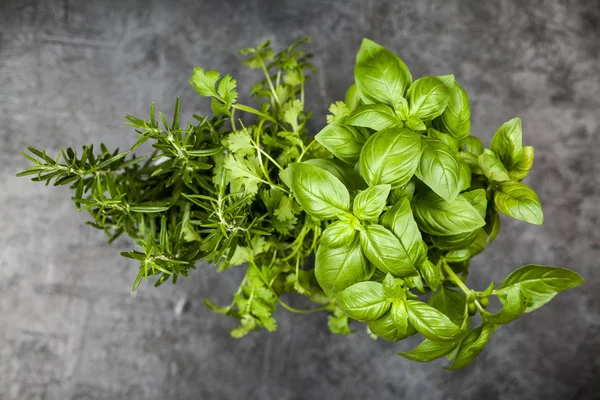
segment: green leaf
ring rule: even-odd
[[[370,40],[365,38],[362,42],[356,58],[355,71],[355,78],[356,86],[363,99],[371,103],[382,103],[393,106],[403,97],[412,80],[410,72],[404,63],[393,53],[382,46]]]
[[[389,203],[394,204],[404,198],[408,199],[410,203],[413,197],[415,189],[415,183],[413,179],[403,186],[399,188],[392,190]]]
[[[381,283],[382,283],[383,290],[387,298],[395,298],[401,295],[402,291],[402,286],[398,279],[393,277],[391,274],[387,273],[384,279]]]
[[[520,118],[517,117],[503,124],[496,132],[492,140],[490,148],[496,155],[508,170],[510,170],[520,162],[523,153],[522,146],[522,124]]]
[[[408,129],[400,128],[388,128],[377,133],[370,137],[362,148],[360,155],[360,167],[361,175],[370,186],[382,184],[391,184],[393,189],[403,186],[410,180],[418,166],[419,161],[421,154],[421,141],[419,135]]]
[[[384,213],[381,217],[381,225],[393,233],[400,243],[400,245],[396,250],[399,256],[404,260],[403,263],[410,263],[417,270],[426,258],[427,248],[416,223],[414,219],[409,200],[405,198],[401,198],[398,202]]]
[[[486,191],[483,189],[476,189],[466,192],[462,193],[462,195],[478,212],[481,217],[485,219],[487,207],[487,202]]]
[[[350,113],[350,110],[343,101],[338,101],[330,105],[329,109],[330,115],[327,115],[326,119],[328,124],[335,123],[343,123],[346,118]]]
[[[424,121],[431,120],[441,115],[447,107],[450,97],[450,93],[444,81],[438,77],[429,76],[425,76],[416,80],[409,88],[406,96],[410,106],[410,115],[415,116]]]
[[[315,140],[328,150],[338,158],[346,163],[353,165],[358,161],[361,150],[367,139],[360,130],[354,127],[336,123],[328,125],[324,128],[315,136]]]
[[[510,287],[518,287],[523,293],[527,300],[527,306],[525,312],[531,312],[545,304],[560,292],[577,286],[584,283],[584,279],[577,273],[568,269],[549,266],[534,265],[530,264],[522,267],[513,272],[506,278],[495,292],[503,303],[506,301]]]
[[[467,138],[463,139],[462,143],[465,151],[478,157],[484,150],[483,144],[479,138],[472,136],[468,136]]]
[[[452,352],[459,345],[460,341],[440,342],[436,342],[426,339],[415,348],[411,351],[398,353],[398,355],[413,361],[422,362],[429,362],[444,356]]]
[[[349,287],[341,291],[337,295],[337,303],[342,310],[351,317],[359,321],[370,321],[378,319],[390,309],[391,304],[386,298],[383,292],[382,286],[379,282],[366,281],[356,283]]]
[[[462,325],[465,318],[466,297],[462,292],[441,286],[439,290],[434,293],[427,303],[444,314],[453,322],[458,326]]]
[[[495,324],[507,324],[520,317],[525,312],[527,305],[527,299],[521,290],[518,285],[513,285],[506,288],[505,297],[503,303],[503,308],[496,314],[486,316],[485,319],[488,323]]]
[[[543,214],[542,207],[537,196],[533,190],[524,184],[513,182],[501,182],[494,192],[494,206],[497,211],[513,218],[537,225],[543,224]]]
[[[458,351],[451,364],[451,365],[445,369],[454,370],[463,368],[469,365],[472,360],[480,354],[491,338],[492,330],[491,325],[485,324],[468,333],[460,344]]]
[[[376,221],[386,205],[387,198],[392,187],[388,184],[371,186],[365,190],[361,191],[355,198],[353,202],[353,212],[356,217],[362,220],[371,221]]]
[[[396,341],[404,339],[416,333],[415,329],[408,320],[408,315],[405,304],[404,302],[393,302],[390,311],[374,321],[370,321],[368,325],[370,331],[377,336],[389,341]]]
[[[417,275],[417,271],[410,260],[405,257],[407,256],[397,251],[402,246],[394,234],[382,226],[373,224],[365,226],[363,231],[361,231],[360,237],[361,245],[366,256],[377,268],[384,272],[401,277],[413,275]]]
[[[448,104],[441,116],[434,121],[438,129],[453,136],[456,140],[461,141],[467,137],[470,131],[470,111],[468,93],[456,82],[454,82],[451,89]]]
[[[357,108],[345,119],[345,124],[354,126],[370,128],[376,131],[379,131],[388,128],[401,125],[402,123],[395,114],[393,109],[384,104],[379,103],[377,104],[364,105]]]
[[[434,235],[444,236],[457,234],[466,232],[470,232],[485,225],[485,221],[480,215],[478,211],[468,202],[466,198],[459,194],[456,198],[454,202],[450,203],[437,195],[433,192],[428,192],[415,195],[411,203],[415,219],[420,229],[424,232]]]
[[[255,149],[251,136],[247,129],[244,129],[240,131],[233,132],[227,136],[227,148],[232,152],[242,156],[254,154],[256,150]]]
[[[459,159],[459,183],[458,181],[459,188],[459,192],[466,190],[471,186],[472,170],[471,166],[467,163]]]
[[[436,193],[441,197],[449,202],[453,202],[459,192],[460,188],[461,173],[459,164],[452,151],[442,140],[422,136],[421,140],[422,153],[418,168],[415,173],[418,178],[426,184]]]
[[[290,165],[292,178],[291,183],[291,188],[295,198],[303,209],[312,216],[319,219],[334,219],[345,212],[349,212],[350,200],[349,192],[343,184],[334,176],[330,173],[320,168],[310,164],[298,163],[294,163]]]
[[[455,157],[458,157],[459,146],[459,142],[455,138],[448,134],[437,130],[431,127],[427,128],[427,137],[440,140],[445,143],[452,152]]]
[[[534,157],[534,148],[531,146],[524,146],[521,160],[512,168],[509,172],[510,177],[515,180],[523,180],[528,174],[533,165]]]
[[[409,116],[406,121],[406,127],[416,132],[422,132],[426,130],[427,128],[424,122],[419,118],[415,116]]]
[[[431,289],[431,290],[435,291],[440,284],[442,277],[440,265],[433,264],[428,258],[420,265],[420,272],[423,278],[427,284]]]
[[[496,156],[491,150],[485,149],[483,153],[479,155],[478,159],[478,163],[485,176],[492,182],[499,182],[510,181],[511,179],[506,169],[500,160]]]
[[[450,320],[447,316],[431,306],[418,300],[408,300],[407,304],[409,320],[416,330],[426,338],[433,341],[455,341],[464,335],[464,331]]]
[[[352,84],[347,91],[345,97],[345,103],[350,110],[351,111],[355,110],[355,109],[361,105],[360,93],[358,92],[356,84]]]
[[[358,238],[350,244],[334,248],[321,245],[317,248],[315,263],[315,276],[324,293],[331,297],[338,292],[356,283],[369,279],[373,273],[373,269],[366,260],[362,252]]]
[[[360,175],[354,171],[354,169],[347,164],[339,160],[335,159],[316,158],[305,161],[305,163],[313,165],[329,172],[342,182],[349,190],[360,190],[366,188],[366,184]]]
[[[328,247],[333,248],[350,245],[352,243],[356,233],[356,231],[352,225],[345,221],[335,221],[326,228],[323,232],[320,239],[320,245]]]
[[[481,228],[468,232],[454,235],[442,236],[430,236],[431,240],[435,247],[444,250],[457,250],[464,249],[471,245],[476,239],[479,235],[481,231]]]
[[[259,165],[258,160],[254,157],[244,158],[238,155],[230,154],[225,159],[223,166],[227,171],[227,175],[233,187],[231,192],[239,192],[241,187],[244,187],[244,192],[250,195],[254,195],[258,192],[258,188],[262,181],[260,177]]]
[[[220,74],[218,71],[208,70],[206,71],[200,67],[194,68],[190,83],[199,94],[204,97],[213,97],[219,100],[228,106],[232,104],[237,100],[238,94],[235,89],[237,84],[235,79],[234,79],[229,75],[225,75],[219,82]]]
[[[499,214],[495,209],[491,208],[487,211],[486,220],[486,225],[484,228],[487,234],[488,234],[487,243],[491,243],[495,239],[499,233],[501,228],[501,222]]]
[[[349,324],[350,319],[339,307],[335,307],[334,315],[328,315],[328,326],[331,332],[335,334],[344,335],[351,334],[353,331],[350,329]]]

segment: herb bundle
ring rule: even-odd
[[[311,112],[305,111],[304,87],[314,69],[301,46],[309,40],[302,39],[276,55],[268,42],[241,51],[248,67],[262,70],[264,77],[252,87],[251,95],[260,105],[253,107],[238,103],[235,78],[213,71],[195,68],[189,83],[201,96],[211,98],[212,116],[193,115],[194,122],[181,127],[178,98],[171,122],[151,104],[149,119],[125,116],[139,137],[130,150],[122,152],[84,146],[79,156],[70,146],[53,158],[31,146],[24,156],[34,164],[17,176],[34,175],[34,181],[71,186],[76,207],[92,214],[91,226],[105,231],[111,242],[126,232],[139,248],[121,254],[140,263],[133,289],[155,276],[155,286],[187,276],[199,261],[209,261],[223,271],[232,267],[245,268],[245,274],[229,305],[219,306],[205,299],[207,307],[241,321],[231,333],[236,338],[258,329],[276,330],[273,313],[279,305],[296,313],[327,311],[329,329],[336,334],[350,334],[358,322],[366,322],[370,336],[396,342],[419,332],[424,339],[420,345],[399,355],[422,363],[444,356],[451,360],[450,369],[464,368],[480,353],[498,328],[545,304],[558,293],[584,282],[573,270],[529,264],[511,273],[501,284],[478,291],[466,286],[470,261],[498,236],[501,224],[499,213],[533,224],[543,224],[542,207],[534,191],[522,182],[533,165],[534,148],[522,145],[522,123],[517,117],[499,127],[488,150],[470,132],[469,96],[452,75],[422,77],[413,81],[409,69],[394,53],[365,38],[356,57],[355,80],[344,100],[332,103],[326,126],[312,139],[305,129]],[[315,305],[305,310],[294,309],[283,300],[288,292],[304,295]],[[150,156],[137,156],[133,151],[148,141],[155,150]],[[490,295],[498,298],[503,307],[498,312],[487,311]]]

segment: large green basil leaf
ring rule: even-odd
[[[531,146],[524,146],[521,160],[513,167],[509,172],[510,177],[516,180],[523,180],[528,174],[533,165],[534,157],[534,148]]]
[[[477,189],[462,193],[462,195],[479,213],[482,218],[485,218],[487,207],[487,202],[486,191],[483,189]]]
[[[386,313],[390,308],[391,304],[386,298],[383,292],[381,283],[370,281],[365,281],[356,283],[349,287],[341,291],[337,295],[337,303],[344,312],[351,317],[359,321],[370,321],[378,319]]]
[[[432,235],[431,240],[436,248],[444,250],[457,250],[466,248],[472,244],[477,238],[481,232],[481,228],[468,232],[462,233],[454,235],[444,236],[436,236]]]
[[[416,330],[426,338],[433,341],[455,341],[463,336],[465,332],[458,326],[451,321],[447,316],[431,306],[423,302],[416,300],[407,300],[407,305],[409,320]]]
[[[478,163],[485,176],[492,182],[499,182],[510,181],[511,179],[506,169],[500,160],[496,156],[493,152],[486,148],[483,153],[479,155],[478,159]]]
[[[421,141],[422,153],[418,167],[415,173],[417,177],[431,188],[436,193],[441,197],[449,202],[453,202],[459,192],[460,188],[461,173],[459,164],[451,148],[447,146],[444,142],[438,139],[422,136]]]
[[[345,99],[345,103],[351,112],[361,105],[361,100],[360,95],[357,89],[356,84],[352,84],[348,89],[346,92]]]
[[[487,211],[486,220],[486,225],[484,228],[488,236],[486,242],[491,243],[498,235],[500,231],[501,227],[501,222],[499,214],[495,209],[491,208]]]
[[[427,191],[428,192],[416,194],[411,203],[415,219],[421,231],[434,235],[443,236],[453,235],[466,232],[470,232],[485,225],[485,221],[478,212],[460,193],[451,204],[433,192]]]
[[[519,163],[522,157],[522,124],[520,118],[516,117],[505,123],[498,129],[493,138],[490,147],[507,169],[510,170]]]
[[[440,342],[436,342],[426,339],[417,346],[417,347],[410,351],[397,353],[399,355],[410,360],[420,362],[429,362],[444,356],[450,353],[459,345],[460,341]]]
[[[407,94],[407,99],[409,103],[409,112],[411,116],[415,116],[424,121],[432,119],[442,114],[446,108],[450,97],[450,93],[445,81],[437,77],[429,76],[425,76],[416,80],[409,88]]]
[[[336,293],[356,283],[370,278],[373,273],[373,267],[369,264],[365,258],[357,238],[352,243],[335,248],[320,245],[317,250],[315,261],[315,276],[319,284],[325,293],[331,298]]]
[[[496,314],[490,315],[485,317],[487,322],[493,324],[507,324],[520,317],[525,312],[527,305],[527,299],[521,290],[518,285],[512,285],[507,287],[503,304],[503,308]]]
[[[470,111],[468,93],[455,81],[451,89],[448,104],[441,116],[435,120],[435,124],[438,128],[438,129],[451,135],[457,140],[461,141],[469,135],[470,129]]]
[[[404,253],[397,250],[401,248],[401,244],[394,234],[382,226],[374,224],[372,225],[367,225],[360,235],[361,244],[364,252],[369,261],[375,265],[378,269],[396,276],[403,277],[418,274],[410,258]]]
[[[310,164],[316,166],[329,172],[337,178],[350,190],[360,190],[366,188],[367,186],[361,176],[349,165],[337,159],[329,158],[316,158],[305,161],[304,163]]]
[[[460,344],[457,352],[450,366],[446,367],[446,369],[455,370],[468,366],[473,359],[478,356],[490,340],[492,333],[491,325],[485,324],[468,333]]]
[[[333,248],[338,247],[350,245],[352,243],[356,233],[355,228],[351,224],[346,221],[335,221],[326,228],[323,232],[320,239],[320,245]]]
[[[454,290],[441,286],[439,290],[434,293],[427,303],[444,314],[453,322],[460,327],[465,319],[466,297],[462,292]]]
[[[370,321],[368,325],[371,332],[377,336],[389,341],[397,341],[413,335],[417,332],[408,320],[408,314],[404,302],[394,302],[392,305],[391,310],[381,317],[374,321]]]
[[[358,161],[361,150],[367,139],[360,130],[354,127],[345,125],[338,123],[333,123],[328,125],[324,128],[315,136],[315,140],[337,157],[339,159],[353,166]]]
[[[412,77],[409,70],[403,62],[392,52],[371,40],[364,38],[357,54],[355,68],[355,79],[356,85],[363,99],[371,103],[384,103],[390,106],[393,106],[400,101],[399,98],[403,98],[407,89],[412,82]]]
[[[409,261],[416,270],[423,263],[426,258],[427,252],[427,247],[415,221],[413,215],[410,205],[410,201],[406,198],[401,198],[398,202],[384,213],[381,217],[380,221],[382,225],[393,233],[399,241],[401,245],[396,250],[403,259]]]
[[[386,205],[387,198],[392,187],[388,184],[372,186],[357,194],[353,202],[353,212],[356,217],[362,220],[371,221],[376,221]]]
[[[525,312],[530,312],[540,307],[548,302],[560,292],[577,286],[584,283],[584,279],[577,273],[568,269],[549,266],[534,265],[530,264],[522,267],[511,273],[502,283],[495,293],[500,298],[501,302],[505,302],[507,297],[509,287],[516,286],[522,291],[527,300],[527,306]]]
[[[370,186],[382,184],[391,184],[393,188],[398,188],[406,184],[411,178],[417,168],[421,154],[421,143],[420,136],[411,130],[404,128],[388,128],[373,135],[369,138],[363,147],[360,156],[360,167],[361,175]]]
[[[349,125],[370,128],[376,131],[379,131],[390,127],[402,125],[402,121],[397,117],[392,108],[384,104],[378,103],[380,104],[372,104],[359,107],[355,110],[346,118],[345,123]]]
[[[338,217],[342,213],[349,212],[350,204],[350,198],[348,190],[340,180],[330,173],[314,165],[301,163],[294,163],[289,166],[291,173],[291,180],[290,185],[295,198],[303,209],[312,216],[319,219],[333,219]]]
[[[494,192],[494,206],[497,211],[513,218],[537,225],[543,224],[543,214],[542,207],[536,194],[531,188],[522,183],[510,182],[502,182]]]

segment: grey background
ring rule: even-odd
[[[565,1],[337,1],[83,1],[1,0],[0,5],[0,351],[0,399],[346,399],[600,399],[600,273],[600,153],[600,4],[597,0]],[[399,344],[371,340],[362,330],[354,336],[336,337],[328,332],[325,315],[296,316],[278,310],[279,330],[275,333],[256,333],[238,342],[227,335],[234,323],[205,309],[201,301],[204,296],[225,304],[240,279],[239,270],[218,275],[212,266],[202,266],[187,280],[157,289],[145,284],[134,296],[129,290],[138,268],[117,253],[130,247],[124,240],[109,248],[102,233],[83,225],[87,215],[77,213],[65,188],[48,188],[13,176],[28,164],[17,152],[29,145],[47,148],[53,155],[62,146],[104,142],[110,147],[129,148],[136,136],[123,124],[123,113],[145,116],[151,101],[170,114],[176,94],[181,96],[185,113],[210,110],[186,83],[196,64],[234,74],[245,92],[257,74],[242,69],[235,51],[270,38],[278,49],[303,35],[311,36],[318,72],[310,82],[307,102],[316,112],[310,129],[315,133],[324,123],[325,110],[332,101],[342,98],[352,79],[354,56],[364,35],[395,50],[416,75],[453,73],[471,95],[473,130],[487,145],[498,125],[517,115],[523,119],[526,144],[536,146],[535,168],[527,182],[539,192],[547,220],[541,228],[505,219],[503,232],[486,253],[475,259],[469,283],[480,290],[492,279],[499,283],[514,268],[531,262],[572,267],[588,280],[584,286],[560,295],[547,306],[498,331],[490,345],[469,369],[457,372],[443,371],[444,361],[422,366],[394,355],[417,344],[418,337]],[[178,302],[189,303],[182,315],[174,311]]]

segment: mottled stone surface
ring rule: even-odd
[[[4,0],[0,1],[0,343],[0,400],[232,399],[546,399],[592,400],[600,398],[600,226],[600,3],[596,0],[534,1],[318,1],[221,1],[82,1]],[[123,123],[122,114],[145,115],[152,99],[169,114],[177,94],[181,96],[185,113],[209,109],[187,84],[192,67],[199,65],[233,73],[247,90],[254,74],[241,68],[235,51],[270,38],[279,49],[302,35],[312,36],[318,72],[310,82],[308,100],[315,112],[312,131],[322,126],[328,103],[341,98],[352,79],[354,56],[364,35],[397,51],[415,75],[453,73],[469,92],[472,100],[473,132],[488,143],[499,124],[517,115],[523,119],[526,143],[536,146],[536,164],[528,182],[537,190],[545,207],[546,223],[541,228],[506,219],[502,236],[473,265],[469,283],[483,289],[489,276],[497,282],[518,266],[529,263],[570,266],[587,278],[587,285],[559,296],[549,305],[498,331],[491,344],[469,369],[457,372],[442,371],[443,361],[428,365],[414,364],[393,354],[416,344],[418,338],[399,345],[370,340],[365,333],[336,338],[327,331],[325,315],[299,316],[278,312],[280,327],[276,333],[256,333],[238,342],[226,334],[233,322],[206,310],[201,301],[204,296],[225,303],[241,277],[236,271],[218,275],[212,266],[202,266],[190,279],[158,289],[145,285],[133,296],[130,290],[137,266],[117,254],[130,246],[125,240],[109,248],[102,233],[83,225],[86,215],[76,213],[65,188],[47,188],[13,176],[28,164],[17,152],[30,144],[56,151],[62,146],[104,142],[110,147],[129,148],[135,135]],[[190,307],[179,316],[173,309],[185,297]]]

